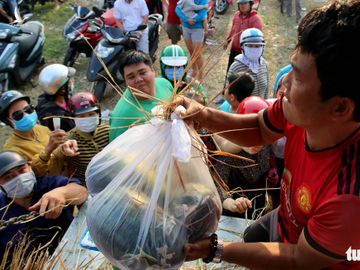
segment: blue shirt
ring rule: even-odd
[[[28,232],[28,238],[32,241],[30,248],[31,249],[40,245],[44,245],[52,239],[57,231],[58,235],[54,239],[49,249],[50,253],[54,251],[57,244],[68,228],[73,218],[73,207],[68,207],[63,209],[61,215],[56,219],[47,219],[43,217],[39,217],[30,222],[22,224],[10,225],[0,232],[0,261],[1,263],[7,242],[12,241],[15,245],[21,240],[21,236],[27,232]],[[35,185],[31,205],[35,204],[44,194],[58,187],[64,186],[71,183],[81,184],[79,180],[74,178],[68,178],[60,176],[48,176],[46,177],[37,178],[37,182]],[[30,213],[28,210],[14,203],[11,204],[9,208],[4,209],[4,207],[10,204],[11,200],[2,192],[0,192],[0,215],[2,220],[8,220],[13,217],[16,217]],[[7,209],[6,214],[3,213]]]
[[[228,101],[225,100],[218,108],[219,108],[219,110],[230,113],[234,113],[231,111],[231,107]]]
[[[175,10],[176,13],[180,19],[183,26],[190,29],[199,29],[203,28],[203,21],[207,19],[207,9],[202,9],[197,12],[197,17],[196,15],[193,19],[195,22],[196,23],[192,25],[187,23],[188,20],[191,19],[191,18],[187,18],[181,9],[177,6]],[[194,0],[194,3],[197,5],[208,5],[208,0]]]

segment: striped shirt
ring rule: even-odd
[[[259,67],[258,73],[255,74],[255,73],[250,70],[250,68],[241,62],[235,59],[233,63],[231,65],[228,72],[228,79],[230,75],[234,75],[240,72],[247,72],[252,75],[255,81],[255,87],[251,95],[254,96],[259,96],[265,99],[269,98],[268,97],[268,87],[269,77],[267,63],[262,57],[261,59],[261,63]]]
[[[103,124],[98,126],[94,133],[85,133],[80,131],[76,128],[72,129],[66,139],[73,139],[77,141],[78,147],[80,154],[75,157],[67,157],[67,162],[69,166],[73,172],[73,177],[78,178],[85,186],[85,172],[89,163],[94,156],[101,151],[104,147],[108,145],[109,141],[109,126]]]

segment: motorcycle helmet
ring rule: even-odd
[[[1,95],[0,100],[0,120],[5,123],[8,124],[9,124],[8,117],[7,113],[8,109],[12,103],[18,100],[23,99],[25,99],[30,105],[30,100],[29,96],[24,95],[20,92],[15,90],[9,90]]]
[[[292,68],[291,64],[288,65],[280,69],[277,74],[275,80],[274,86],[273,88],[274,94],[276,97],[276,93],[279,87],[279,83],[283,78],[288,73],[290,72]]]
[[[21,155],[16,152],[12,151],[4,151],[0,152],[0,176],[1,176],[10,170],[16,167],[23,165],[27,163],[26,159]]]
[[[254,3],[254,1],[252,0],[237,0],[237,4],[246,3],[250,3],[250,5],[253,5]]]
[[[44,92],[49,95],[55,95],[58,91],[60,89],[69,81],[70,77],[73,77],[76,72],[75,68],[64,66],[66,65],[58,64],[51,64],[46,67],[40,72],[39,79],[39,84]]]
[[[160,60],[161,76],[165,78],[166,78],[165,73],[165,66],[176,67],[186,67],[187,63],[188,63],[188,59],[186,51],[181,47],[178,45],[169,45],[163,49],[161,53]]]
[[[241,101],[237,109],[237,114],[244,114],[257,113],[263,109],[264,109],[271,105],[264,99],[260,97],[256,96],[250,96]]]
[[[244,30],[241,35],[240,38],[240,45],[242,46],[245,44],[254,44],[265,45],[265,42],[263,34],[259,29],[255,28],[249,28],[245,30]]]
[[[79,92],[75,94],[70,98],[70,103],[69,108],[70,106],[70,111],[73,115],[77,116],[77,115],[89,112],[95,111],[100,115],[101,109],[100,111],[100,106],[96,97],[92,93],[88,92]]]

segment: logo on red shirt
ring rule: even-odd
[[[300,186],[296,192],[296,200],[299,208],[306,214],[307,214],[310,212],[311,208],[311,194],[308,188],[302,185],[303,186]]]

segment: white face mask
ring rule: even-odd
[[[97,127],[99,123],[99,115],[97,115],[95,116],[83,118],[75,118],[75,124],[78,129],[83,132],[90,133],[88,132],[93,132]]]
[[[257,47],[250,47],[244,46],[244,53],[247,58],[251,61],[258,61],[259,59],[262,55],[263,51],[263,47],[255,48]]]
[[[7,197],[12,198],[22,198],[26,197],[31,194],[32,191],[36,182],[36,177],[33,171],[29,171],[31,172],[24,173],[17,176],[6,183],[2,185],[2,186],[6,193]]]

